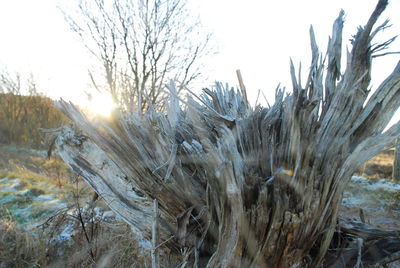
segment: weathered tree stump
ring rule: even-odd
[[[206,89],[201,97],[189,96],[184,107],[179,106],[179,98],[172,93],[167,115],[150,111],[143,115],[122,114],[112,122],[92,123],[73,105],[60,100],[58,107],[75,122],[76,128],[63,128],[55,142],[62,158],[93,187],[115,212],[131,225],[141,237],[150,240],[154,199],[158,201],[160,249],[188,265],[214,267],[318,267],[330,264],[338,266],[343,258],[353,264],[375,264],[387,256],[365,259],[365,241],[369,239],[362,231],[365,225],[354,228],[338,223],[338,211],[344,188],[358,167],[400,136],[400,123],[382,133],[400,103],[400,63],[368,100],[371,64],[374,53],[386,47],[389,43],[371,45],[371,40],[388,22],[373,30],[374,24],[387,5],[387,0],[380,0],[366,25],[360,28],[354,37],[352,50],[348,53],[346,70],[342,75],[340,66],[343,20],[342,11],[334,24],[327,55],[327,74],[311,28],[312,61],[308,80],[302,85],[292,64],[293,94],[285,94],[280,88],[276,92],[276,101],[271,108],[251,107],[239,92],[224,88],[218,83],[214,91]],[[344,247],[351,245],[352,253],[327,250],[338,245]],[[398,237],[393,236],[393,243],[398,243]]]

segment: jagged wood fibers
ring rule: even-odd
[[[360,27],[354,38],[352,50],[347,56],[347,67],[342,75],[340,66],[343,20],[344,12],[340,13],[334,25],[328,48],[326,77],[324,74],[324,62],[317,47],[312,27],[310,31],[312,54],[312,61],[308,80],[303,87],[295,74],[295,68],[291,65],[293,94],[285,94],[280,88],[276,92],[276,102],[269,108],[251,107],[240,93],[217,84],[214,90],[205,89],[201,97],[189,96],[184,106],[180,106],[173,85],[169,86],[171,94],[167,115],[151,111],[143,115],[123,114],[110,122],[89,122],[82,113],[71,104],[61,101],[57,103],[58,107],[75,122],[76,128],[64,127],[58,136],[56,144],[62,158],[91,185],[106,202],[145,239],[151,239],[152,203],[154,199],[158,201],[160,247],[164,253],[175,255],[177,263],[202,267],[318,267],[323,263],[335,263],[334,258],[344,256],[327,252],[338,229],[338,210],[344,188],[359,166],[394,141],[400,135],[400,123],[396,124],[383,133],[385,127],[400,104],[400,63],[368,100],[372,55],[380,46],[372,46],[371,41],[376,33],[372,28],[388,2],[380,0],[365,27]],[[374,264],[380,260],[360,259],[364,238],[359,239],[352,256],[346,255],[348,263]],[[331,259],[323,261],[327,255]]]

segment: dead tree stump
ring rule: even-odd
[[[366,25],[359,28],[352,42],[353,46],[347,57],[346,71],[341,70],[343,11],[334,23],[327,54],[327,66],[317,47],[312,27],[310,31],[312,59],[308,80],[303,86],[292,63],[293,94],[286,94],[280,88],[276,92],[276,102],[269,108],[251,107],[240,92],[217,85],[214,90],[205,89],[203,96],[189,96],[184,106],[180,106],[177,95],[172,93],[166,115],[149,110],[145,115],[122,114],[112,122],[92,123],[73,105],[60,100],[58,107],[75,122],[76,128],[63,128],[55,142],[62,158],[93,187],[96,192],[135,230],[139,237],[150,240],[153,214],[152,202],[157,199],[159,211],[159,241],[163,246],[159,249],[174,255],[182,264],[212,267],[320,267],[322,263],[335,263],[335,258],[343,258],[340,251],[327,251],[330,247],[351,245],[355,248],[351,256],[346,255],[347,260],[366,265],[376,263],[380,260],[363,259],[363,239],[358,232],[348,237],[339,229],[338,212],[344,188],[360,165],[389,145],[400,135],[400,123],[382,133],[400,103],[400,63],[368,100],[372,59],[377,51],[384,49],[393,39],[381,44],[371,42],[375,34],[387,26],[387,22],[373,29],[375,23],[387,4],[387,0],[380,0]]]

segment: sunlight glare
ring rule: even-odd
[[[93,94],[91,99],[88,104],[88,108],[90,112],[97,116],[107,117],[111,117],[112,111],[116,108],[116,104],[114,103],[110,94],[106,93],[102,92],[104,93]]]

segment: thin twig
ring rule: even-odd
[[[159,268],[160,266],[159,260],[158,243],[158,203],[156,199],[154,199],[153,204],[153,216],[152,235],[152,247],[151,254],[152,264],[152,268]]]

